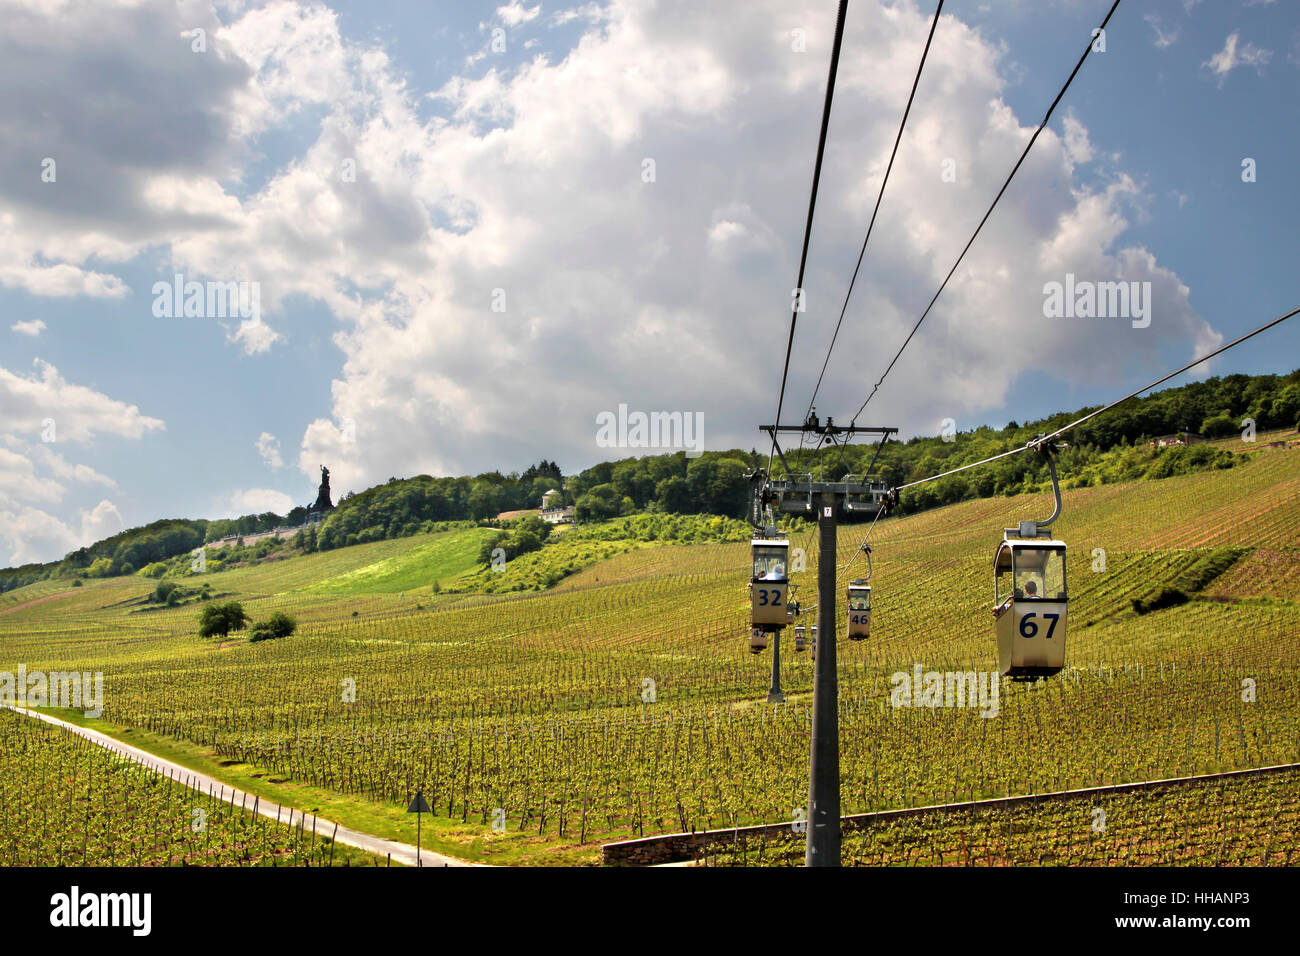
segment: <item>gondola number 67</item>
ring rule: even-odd
[[[1032,619],[1037,617],[1037,612],[1027,612],[1022,617],[1019,623],[1019,631],[1021,636],[1027,639],[1035,637],[1038,633],[1039,627],[1038,623]],[[1060,614],[1043,613],[1043,618],[1051,621],[1045,639],[1051,639]]]

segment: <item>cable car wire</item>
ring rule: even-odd
[[[841,581],[847,577],[849,570],[859,554],[863,553],[866,548],[868,541],[876,523],[886,510],[886,506],[882,504],[867,530],[865,535],[857,550],[845,565],[837,579],[837,589],[842,586]]]
[[[897,486],[893,491],[899,491],[946,477],[959,472],[1034,449],[1051,442],[1068,431],[1118,406],[1215,357],[1300,313],[1299,306],[1203,356],[1107,405],[1099,408],[1042,437],[1008,451],[931,476]]]
[[[1192,362],[1154,382],[1104,407],[1086,415],[1048,435],[1046,440],[1051,440],[1063,433],[1135,397],[1204,362],[1209,360],[1230,349],[1300,313],[1300,306],[1266,323],[1199,359]]]
[[[939,0],[900,124],[861,249],[847,289],[841,310],[823,365],[812,394],[805,420],[810,415],[830,360],[864,256],[877,216],[919,83],[942,9],[944,0]]]
[[[839,4],[821,123],[798,275],[795,288],[797,298],[793,307],[776,416],[773,424],[779,424],[787,381],[798,313],[805,304],[803,283],[826,140],[841,47],[848,0],[840,0]],[[773,433],[768,469],[769,475],[776,447],[776,437]]]
[[[1205,355],[1109,404],[1094,410],[1041,438],[999,454],[932,476],[903,484],[892,490],[896,492],[1037,448],[1054,440],[1074,428],[1160,385],[1200,364],[1209,360],[1300,313],[1299,307],[1270,321]],[[841,588],[855,560],[864,550],[879,519],[887,511],[883,503],[867,530],[858,548],[837,576],[836,589]]]
[[[934,306],[1004,194],[1041,133],[1046,127],[1052,115],[1091,52],[1096,35],[1090,37],[1083,53],[1045,114],[1042,121],[1032,135],[992,202],[931,300],[878,381],[851,420],[849,425],[853,424],[872,399]],[[1103,30],[1122,0],[1115,0],[1098,29]]]

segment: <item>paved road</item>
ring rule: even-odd
[[[172,777],[175,781],[205,794],[210,790],[217,795],[224,793],[224,801],[253,806],[254,797],[213,778],[189,769],[97,731],[75,725],[52,716],[11,705],[2,705],[17,712],[68,730],[105,748]],[[378,837],[338,825],[337,835],[333,835],[334,823],[291,808],[279,806],[266,800],[258,800],[258,814],[291,825],[296,825],[305,818],[307,829],[315,824],[317,836],[333,837],[338,843],[352,846],[385,857],[390,854],[393,861],[410,866],[417,866],[417,851],[415,846]],[[478,865],[423,849],[419,859],[423,866],[462,867]]]

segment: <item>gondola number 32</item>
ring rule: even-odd
[[[777,589],[757,588],[758,606],[780,606],[781,602],[781,590]]]
[[[1038,616],[1037,612],[1027,612],[1021,618],[1019,624],[1020,635],[1026,639],[1035,637],[1039,630],[1039,624],[1032,619]],[[1045,639],[1051,639],[1060,616],[1059,614],[1044,613],[1042,617],[1050,622]]]

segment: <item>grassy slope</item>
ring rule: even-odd
[[[373,593],[398,593],[420,589],[427,591],[436,582],[443,587],[475,567],[482,542],[496,533],[492,528],[475,528],[420,537],[424,539],[414,543],[409,539],[405,549],[369,564],[338,573],[307,585],[302,589],[313,593],[341,595]]]
[[[1300,627],[1300,451],[1269,451],[1234,469],[1144,483],[1071,490],[1056,533],[1071,544],[1069,662],[1085,671],[1038,704],[1018,693],[1004,703],[1011,723],[999,722],[999,733],[1019,733],[1025,720],[1067,720],[1059,754],[1020,755],[959,728],[958,746],[930,716],[910,711],[880,726],[865,708],[888,693],[887,673],[921,663],[990,667],[994,656],[988,617],[991,556],[1002,527],[1051,510],[1045,498],[987,499],[876,525],[873,641],[843,645],[841,684],[851,712],[844,717],[846,811],[919,800],[1128,779],[1255,764],[1285,743],[1272,737],[1300,712],[1294,669]],[[657,679],[660,706],[691,720],[757,714],[770,659],[745,655],[745,544],[644,546],[578,572],[548,594],[455,596],[399,597],[393,581],[425,560],[405,555],[439,551],[433,536],[421,535],[209,575],[214,591],[238,595],[256,618],[280,607],[299,615],[303,633],[277,645],[211,644],[193,636],[193,608],[136,615],[112,605],[145,592],[151,582],[114,578],[75,589],[43,583],[11,594],[0,608],[0,668],[75,665],[104,670],[110,691],[106,716],[122,726],[163,718],[197,739],[174,746],[196,748],[190,759],[218,762],[300,721],[326,729],[341,720],[384,729],[420,719],[435,733],[461,725],[472,706],[510,702],[531,720],[609,720],[634,742],[650,731],[624,722],[645,711],[637,695],[645,674]],[[697,773],[723,787],[731,764],[759,818],[789,800],[806,768],[806,728],[794,717],[785,726],[764,725],[771,747],[672,773]],[[593,839],[627,830],[592,825],[586,847],[574,847],[575,836],[495,835],[476,817],[442,805],[429,845],[507,862],[594,858]],[[1138,616],[1130,599],[1184,579],[1210,548],[1255,548],[1184,606]],[[1234,752],[1237,731],[1204,724],[1207,698],[1234,690],[1223,678],[1245,672],[1279,681],[1259,711],[1245,711],[1240,753]],[[397,802],[296,780],[275,787],[315,788],[306,798],[350,826],[381,826]],[[1129,664],[1161,671],[1155,707],[1150,683],[1089,677],[1088,668]],[[361,716],[338,717],[339,675],[355,675],[368,694]],[[806,695],[812,679],[808,655],[786,654],[784,683],[791,696]],[[851,559],[863,528],[844,527],[840,535],[840,567]],[[312,593],[303,589],[320,580],[352,580],[345,593]],[[551,764],[505,748],[530,774],[549,773]],[[808,540],[810,566],[803,576],[805,604],[813,601],[816,550]],[[690,826],[723,822],[706,806],[688,817]],[[646,821],[645,832],[678,827],[671,814]],[[980,767],[973,779],[957,759],[964,749]],[[1106,571],[1089,569],[1097,548],[1106,550]],[[228,780],[266,771],[231,765]],[[671,778],[682,793],[698,787],[690,776]],[[638,746],[665,746],[661,736]]]

